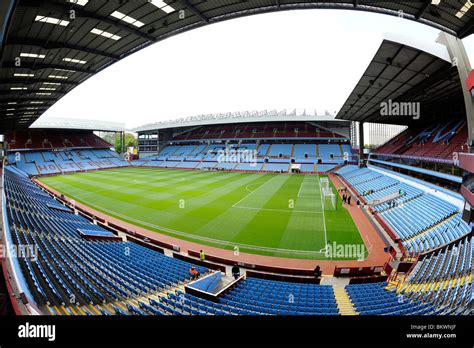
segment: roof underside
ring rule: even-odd
[[[199,123],[177,122],[173,124],[167,124],[166,126],[150,127],[145,126],[133,130],[140,134],[153,134],[169,132],[174,133],[184,133],[205,127],[212,128],[216,126],[221,127],[232,125],[238,126],[239,125],[247,125],[250,127],[266,124],[274,125],[286,123],[288,128],[295,124],[300,124],[305,122],[312,125],[317,125],[318,127],[337,128],[345,128],[349,127],[350,123],[349,121],[339,120],[332,118],[285,118],[271,117],[271,116],[267,119],[261,118],[249,119],[231,119],[227,120],[223,119],[219,120],[204,120]]]
[[[395,15],[424,23],[461,37],[469,35],[473,32],[473,10],[463,7],[466,1],[442,1],[437,5],[433,5],[431,0],[423,1],[373,1],[359,0],[322,2],[318,1],[276,0],[168,0],[164,3],[160,0],[113,1],[99,0],[3,0],[0,5],[0,130],[26,128],[60,98],[86,79],[117,61],[142,48],[176,34],[211,23],[253,14],[294,9],[353,9]],[[37,54],[43,58],[19,57],[21,53]],[[61,25],[52,24],[48,17],[61,20]],[[92,33],[104,32],[108,37]],[[120,14],[111,16],[117,10]]]
[[[125,124],[123,123],[107,121],[95,120],[83,119],[61,118],[55,118],[49,117],[47,118],[41,118],[39,119],[31,125],[30,129],[33,130],[39,129],[44,130],[57,130],[61,129],[68,130],[90,130],[95,131],[114,132],[118,132],[125,131]]]
[[[215,114],[201,115],[188,117],[148,124],[142,126],[134,129],[134,131],[141,132],[154,132],[161,129],[167,129],[179,127],[188,127],[212,125],[218,125],[244,123],[273,122],[319,122],[326,121],[339,123],[347,121],[341,120],[336,120],[334,116],[329,114],[318,115],[315,110],[308,111],[303,109],[285,110],[266,110],[256,111],[234,112]]]
[[[424,51],[396,42],[384,40],[372,61],[335,118],[363,122],[385,123],[409,125],[418,121],[408,114],[396,116],[396,111],[388,114],[384,112],[382,106],[387,106],[393,111],[388,105],[407,103],[419,103],[421,121],[431,120],[437,118],[452,117],[456,114],[465,115],[462,88],[456,68],[449,62]]]

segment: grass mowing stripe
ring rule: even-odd
[[[243,251],[266,255],[315,259],[325,259],[324,254],[320,253],[323,231],[321,223],[319,183],[316,176],[263,173],[214,172],[148,168],[124,168],[40,178],[40,180],[68,196],[107,214],[146,228],[188,240],[229,249],[238,246]],[[347,211],[338,205],[338,211],[326,211],[327,238],[342,244],[362,241],[359,234]],[[288,205],[288,199],[294,199],[294,206],[290,209]],[[184,199],[185,207],[179,208],[179,199]],[[239,206],[246,206],[253,209],[243,209]]]
[[[320,229],[314,229],[313,226],[322,226],[322,219],[323,217],[319,197],[316,191],[309,191],[312,195],[307,194],[301,195],[301,191],[298,189],[298,198],[295,205],[295,213],[292,214],[288,222],[284,233],[281,240],[281,243],[293,249],[303,248],[307,245],[311,245],[313,250],[319,250],[323,249],[325,245],[324,234]],[[315,187],[314,182],[318,181],[316,176],[310,176],[306,175],[299,186],[304,188],[310,186]],[[313,211],[313,214],[296,214],[296,210],[302,210]],[[306,242],[301,243],[302,239]]]

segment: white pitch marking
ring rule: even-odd
[[[233,205],[231,206],[234,207],[235,207],[241,202],[247,198],[251,195],[253,194],[265,185],[267,184],[276,178],[278,178],[278,176],[276,176],[262,184],[257,188],[255,190],[251,191],[245,196]]]
[[[316,211],[304,210],[300,210],[280,209],[262,208],[252,207],[238,206],[234,206],[234,208],[245,209],[257,210],[262,211],[272,211],[279,212],[298,213],[318,214],[321,214],[321,212]]]
[[[227,246],[235,247],[236,246],[247,249],[251,250],[255,250],[273,252],[289,253],[296,254],[322,254],[318,251],[302,250],[284,249],[258,246],[240,243],[237,243],[201,236],[195,234],[183,232],[157,225],[133,218],[106,208],[96,206],[91,203],[84,203],[90,207],[98,209],[97,210],[106,212],[112,215],[118,216],[124,219],[124,221],[133,221],[140,224],[152,227],[159,230],[172,234],[186,237],[191,239],[205,241],[217,244],[221,244]]]
[[[318,184],[320,192],[320,198],[322,206],[323,222],[325,237],[325,246],[327,246],[327,238],[326,225],[325,221],[324,204],[322,198],[323,195],[322,194],[321,186],[319,184],[320,180],[320,176],[318,173]],[[337,205],[337,202],[336,203]]]
[[[301,191],[303,186],[305,183],[304,178],[300,185],[300,189],[299,189],[297,197],[300,198],[314,198],[314,195],[301,195]],[[319,184],[318,182],[318,187],[320,187]],[[306,184],[308,184],[307,182]]]

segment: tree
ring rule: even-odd
[[[107,133],[102,136],[104,140],[114,145],[114,148],[117,153],[121,153],[120,144],[120,133]],[[132,133],[127,133],[126,131],[124,141],[124,150],[126,151],[128,147],[133,146],[137,147],[138,145],[138,141],[134,134]]]

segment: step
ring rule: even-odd
[[[334,287],[334,293],[336,301],[339,311],[341,315],[358,315],[345,289],[346,288],[338,288]]]

